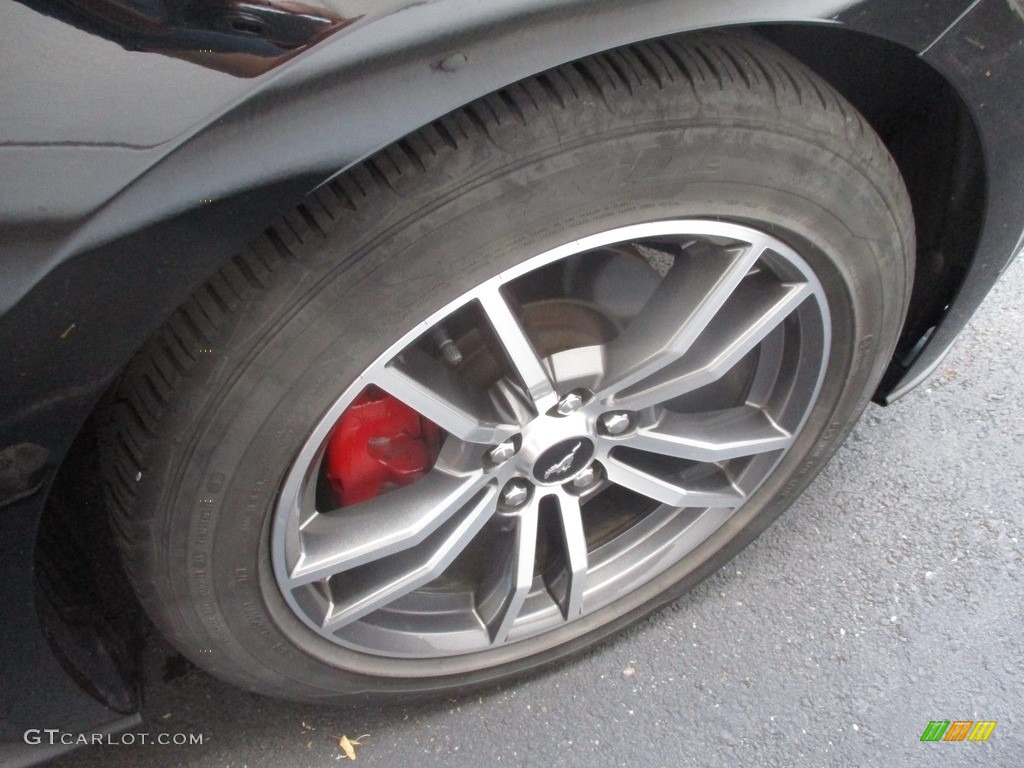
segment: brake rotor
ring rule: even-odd
[[[618,333],[617,325],[591,303],[581,300],[560,298],[532,302],[522,306],[523,321],[542,358],[569,349],[607,343]],[[492,386],[504,373],[502,361],[494,355],[485,335],[480,329],[473,329],[455,341],[463,357],[458,369],[460,375],[472,384],[483,387]]]

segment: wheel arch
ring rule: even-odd
[[[325,156],[300,137],[303,153],[291,163],[273,162],[278,171],[273,176],[246,176],[259,168],[243,155],[269,156],[276,142],[288,138],[280,123],[260,123],[268,113],[286,114],[288,99],[274,103],[284,90],[271,90],[236,108],[231,117],[200,132],[132,184],[64,245],[68,253],[76,254],[40,284],[82,285],[62,270],[78,270],[86,284],[101,285],[109,262],[123,263],[127,277],[155,260],[164,274],[148,280],[146,295],[130,297],[123,312],[108,304],[109,323],[127,330],[97,355],[86,347],[77,354],[92,357],[85,369],[91,373],[75,409],[79,426],[129,358],[189,295],[228,261],[241,245],[264,229],[275,214],[293,207],[307,190],[398,139],[450,109],[434,104],[403,104],[400,116],[359,151]],[[918,283],[898,355],[908,353],[956,293],[973,256],[984,211],[984,167],[978,134],[967,107],[951,84],[908,48],[872,35],[829,24],[808,25],[781,23],[747,27],[781,45],[821,74],[862,111],[888,145],[910,189],[919,233]],[[486,91],[460,90],[451,110],[535,73],[511,69],[493,74]],[[471,58],[452,47],[448,56],[429,56],[428,77],[455,77]],[[957,220],[968,225],[952,249],[939,250],[950,227],[947,205],[953,199]],[[323,112],[313,87],[326,73],[295,86],[298,99],[308,108]],[[376,111],[359,117],[364,134],[398,97],[371,97]],[[62,359],[65,380],[81,376],[82,360],[72,355]],[[179,198],[164,200],[159,213],[150,202],[164,184],[171,184]],[[881,90],[865,87],[877,71],[898,72]],[[907,102],[906,94],[923,87],[936,89],[924,105]],[[246,147],[244,132],[264,125],[260,148]],[[931,172],[937,162],[950,170],[937,185]],[[188,170],[210,157],[200,179]],[[951,142],[943,139],[951,124],[957,126],[958,140]],[[62,464],[62,477],[81,469],[72,462]],[[839,47],[844,53],[841,67],[829,53]],[[121,295],[131,290],[128,280],[111,291]],[[65,316],[53,319],[53,331],[61,332]],[[183,250],[189,255],[176,265],[170,257]],[[76,310],[87,313],[95,296]],[[330,87],[359,88],[355,83],[334,84]],[[546,70],[547,60],[531,65]],[[69,291],[68,302],[82,301]],[[912,179],[932,182],[917,187]],[[75,432],[65,436],[69,446]]]
[[[463,30],[465,39],[438,40],[423,50],[404,50],[379,68],[353,54],[305,58],[178,144],[62,241],[52,261],[58,265],[9,314],[38,316],[41,305],[67,307],[46,319],[16,324],[36,332],[12,343],[26,371],[53,369],[53,340],[80,318],[125,330],[114,339],[93,337],[87,366],[76,359],[72,344],[62,343],[55,379],[64,390],[112,380],[130,356],[189,295],[280,213],[294,208],[305,193],[444,114],[541,71],[625,44],[655,37],[662,3],[650,2],[645,23],[630,32],[600,14],[600,23],[582,17],[601,34],[574,34],[572,44],[559,47],[556,40],[541,40],[543,54],[530,58],[502,49],[522,44],[523,30],[504,32],[492,43],[493,31]],[[862,112],[894,157],[913,200],[919,252],[914,296],[896,357],[907,362],[955,297],[975,254],[986,209],[986,165],[978,126],[956,86],[903,42],[886,39],[880,28],[867,31],[821,19],[771,20],[755,24],[729,24],[702,4],[679,35],[730,27],[765,36],[810,66]],[[130,285],[104,285],[108,263],[120,263],[147,297],[133,304]],[[521,21],[530,32],[565,30],[564,17]],[[880,397],[900,379],[905,368],[897,365],[879,388]],[[483,50],[492,51],[493,61],[470,71]],[[120,307],[96,299],[104,294],[117,296]],[[369,68],[365,82],[350,75]],[[380,25],[403,16],[401,11],[376,23]],[[86,288],[84,300],[67,287]]]

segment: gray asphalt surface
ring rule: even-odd
[[[337,737],[362,738],[356,749],[358,763],[367,766],[665,766],[1024,766],[1024,590],[1021,579],[1024,518],[1024,260],[1017,260],[943,364],[927,383],[888,410],[872,406],[830,465],[789,512],[738,558],[678,603],[574,663],[501,690],[445,701],[380,709],[326,708],[277,702],[233,689],[186,665],[158,640],[148,650],[143,732],[203,734],[202,746],[110,746],[85,749],[54,764],[64,766],[188,766],[193,768],[346,765]],[[988,743],[922,743],[918,740],[930,720],[998,720]]]

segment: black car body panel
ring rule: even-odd
[[[920,355],[907,361],[894,361],[898,375],[881,395],[884,402],[891,402],[921,382],[940,362],[982,300],[1024,243],[1021,230],[1021,199],[1024,192],[1024,166],[1019,149],[1023,131],[1024,101],[1006,96],[1017,92],[1024,77],[1024,37],[1022,33],[1024,6],[1013,0],[1004,3],[988,2],[979,4],[958,24],[923,53],[923,58],[957,86],[978,127],[986,166],[986,206],[981,234],[970,269],[941,320],[919,346]]]
[[[223,15],[198,19],[177,14],[187,2],[137,3],[165,10],[163,31],[133,38],[128,24],[101,24],[77,12],[75,2],[36,0],[0,7],[0,271],[0,451],[6,451],[8,483],[0,487],[0,561],[3,565],[4,617],[0,646],[4,696],[1,740],[20,743],[25,728],[95,729],[134,708],[132,684],[116,669],[102,685],[65,655],[59,662],[40,621],[34,570],[34,542],[55,475],[89,415],[128,359],[183,300],[272,219],[316,186],[448,111],[529,75],[609,48],[664,35],[720,26],[805,25],[847,30],[914,53],[947,82],[969,113],[984,162],[984,204],[974,253],[944,306],[908,339],[876,399],[891,401],[933,369],[1021,244],[1024,158],[1020,150],[1024,100],[1005,98],[1024,82],[1024,13],[1016,0],[848,1],[664,0],[618,3],[595,0],[538,0],[341,3],[346,9],[266,36],[265,45],[253,45],[223,27]],[[37,446],[34,465],[18,467],[15,446]],[[248,56],[244,66],[229,57]]]

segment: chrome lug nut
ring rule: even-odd
[[[573,485],[579,489],[585,489],[594,483],[597,478],[597,474],[593,466],[587,466],[573,481]]]
[[[517,450],[514,441],[510,439],[503,442],[489,450],[486,454],[487,461],[496,465],[504,463],[514,456]]]
[[[509,507],[517,507],[522,505],[527,499],[529,495],[529,486],[525,481],[514,479],[506,483],[501,493],[501,500],[503,504]]]
[[[605,414],[601,419],[601,425],[604,431],[608,434],[614,436],[620,435],[626,432],[631,426],[631,419],[629,414],[624,412],[616,412]]]
[[[562,416],[566,416],[578,410],[583,404],[583,398],[577,392],[570,392],[563,397],[558,403],[555,409],[556,413]]]

